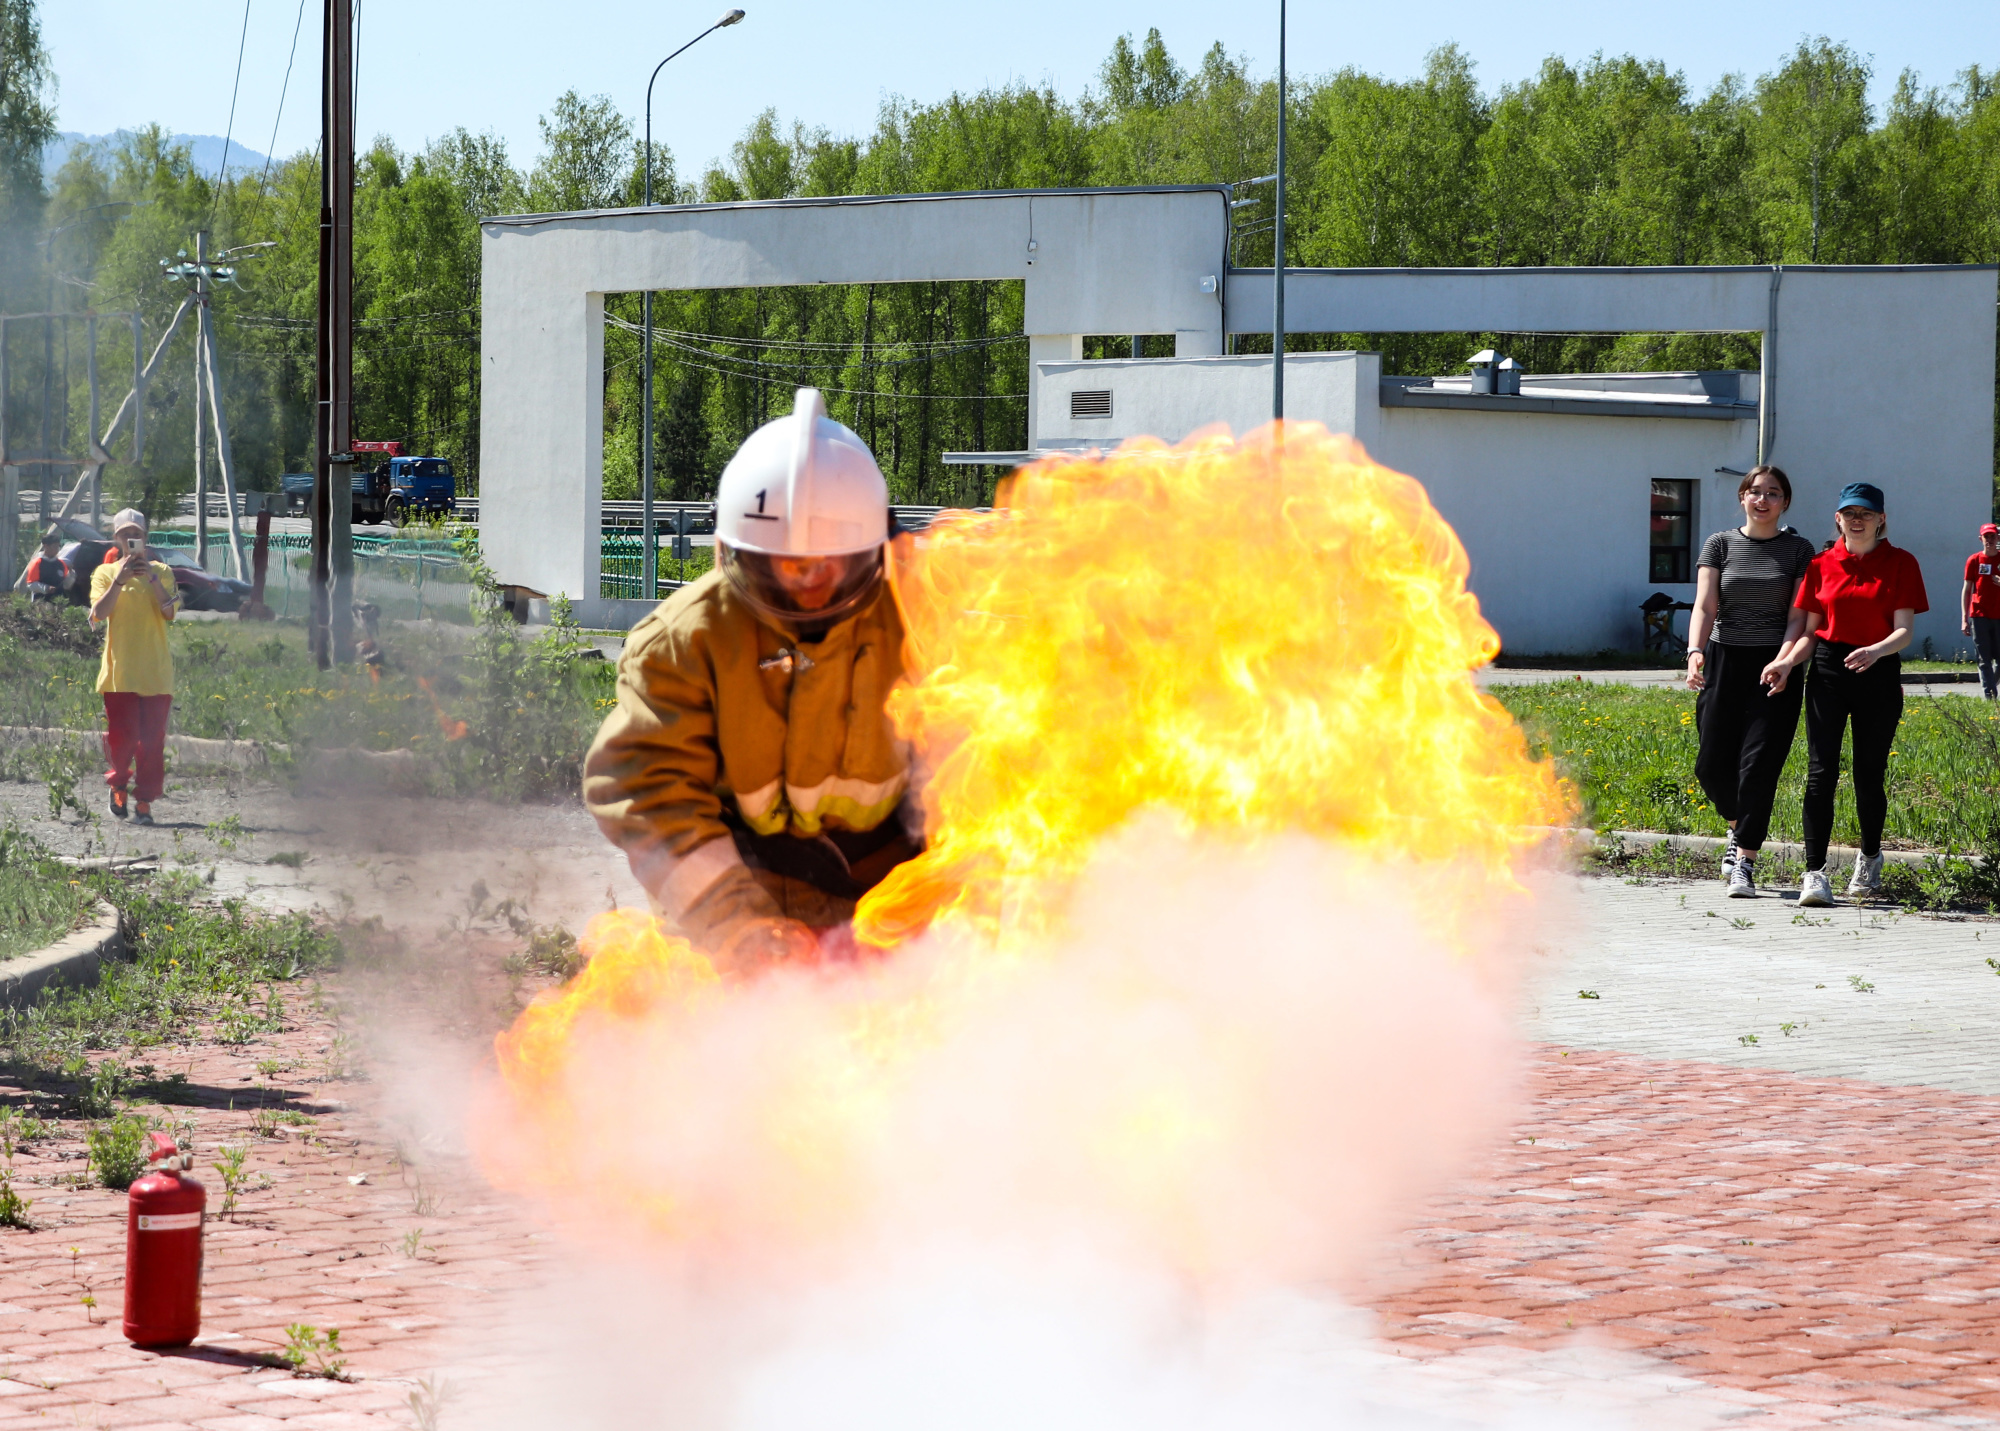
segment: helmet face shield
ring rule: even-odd
[[[790,623],[830,624],[853,612],[872,595],[883,575],[882,547],[876,546],[860,552],[828,556],[780,556],[738,549],[723,541],[716,542],[717,562],[732,585],[760,614]]]

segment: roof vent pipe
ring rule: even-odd
[[[1494,367],[1494,392],[1499,395],[1520,395],[1521,365],[1510,357],[1504,357]]]
[[[1474,354],[1467,361],[1471,369],[1470,392],[1475,395],[1489,395],[1495,393],[1495,376],[1494,365],[1499,360],[1495,350],[1487,349]]]

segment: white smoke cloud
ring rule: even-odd
[[[1078,886],[1061,935],[1046,949],[1006,959],[939,933],[873,966],[773,977],[631,1022],[583,1022],[573,1045],[558,1208],[567,1224],[564,1271],[534,1294],[534,1327],[480,1406],[504,1425],[665,1426],[737,1431],[1022,1427],[1271,1428],[1363,1424],[1373,1394],[1356,1368],[1359,1320],[1333,1294],[1355,1284],[1387,1234],[1505,1123],[1517,1092],[1512,1002],[1535,902],[1494,893],[1474,872],[1383,866],[1299,835],[1248,848],[1145,821],[1106,845]],[[671,1200],[640,1207],[635,1189]]]

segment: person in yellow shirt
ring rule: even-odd
[[[116,818],[152,825],[151,803],[161,797],[164,781],[164,743],[172,706],[173,668],[166,630],[178,611],[178,589],[171,567],[152,559],[146,545],[147,523],[143,513],[128,507],[112,517],[114,549],[92,575],[90,619],[107,627],[97,686],[105,705],[107,772],[111,810]]]

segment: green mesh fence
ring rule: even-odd
[[[455,543],[440,536],[358,533],[353,536],[355,597],[379,605],[385,619],[424,618],[470,622],[469,583]],[[271,533],[265,600],[278,617],[309,615],[310,536],[304,533]],[[642,594],[641,538],[635,533],[606,533],[601,540],[600,597],[637,600]],[[713,563],[712,547],[689,545],[686,557],[675,558],[672,533],[662,533],[656,540],[659,588],[661,596],[708,571]],[[225,532],[212,531],[205,569],[220,575],[234,575]],[[148,538],[154,546],[193,552],[196,534],[188,529],[158,529]],[[245,557],[249,560],[254,542],[245,536]]]
[[[452,541],[434,536],[362,535],[354,536],[354,599],[378,605],[384,619],[428,619],[471,623],[470,584],[464,563]],[[304,533],[271,533],[264,600],[276,616],[306,619],[310,613],[311,539]],[[212,533],[204,568],[219,575],[235,575],[226,538]],[[185,530],[157,530],[148,537],[153,546],[193,551],[196,534]],[[253,541],[245,537],[245,563],[252,559]]]

